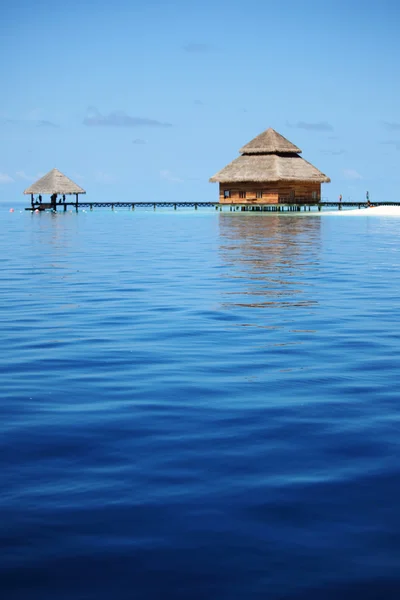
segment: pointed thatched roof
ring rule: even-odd
[[[273,129],[269,128],[240,149],[239,152],[242,154],[263,154],[280,153],[284,154],[291,153],[301,153],[302,151],[280,134]]]
[[[57,169],[53,169],[48,173],[25,190],[23,194],[61,194],[65,195],[74,194],[85,194],[86,192],[81,187],[76,184]]]
[[[228,183],[243,182],[313,182],[317,183],[330,182],[328,177],[311,164],[299,156],[300,150],[285,138],[274,130],[270,128],[243,147],[240,151],[242,155],[237,158],[220,171],[210,178],[210,182]]]

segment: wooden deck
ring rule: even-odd
[[[93,202],[81,201],[79,202],[67,202],[56,205],[56,211],[66,211],[70,209],[78,210],[83,208],[92,210],[95,208],[109,208],[113,210],[116,208],[126,208],[132,210],[143,208],[171,208],[175,209],[182,208],[193,208],[196,210],[200,208],[214,208],[221,211],[266,212],[295,212],[316,210],[320,211],[324,208],[336,208],[340,210],[347,208],[367,208],[367,202],[340,202],[298,203],[295,202],[291,203],[269,204],[265,203],[244,204],[236,203],[228,204],[216,202],[105,202]],[[25,208],[26,211],[34,211],[37,209],[41,211],[53,209],[51,203],[43,203]],[[400,206],[400,202],[374,202],[369,206]]]

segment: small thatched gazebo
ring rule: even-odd
[[[57,169],[53,169],[48,173],[33,184],[24,191],[25,196],[31,194],[31,201],[32,209],[34,206],[34,195],[38,195],[39,197],[37,208],[43,210],[47,208],[51,208],[56,209],[58,195],[62,196],[64,201],[66,195],[75,195],[76,200],[76,204],[78,204],[78,194],[86,194],[85,190],[72,181]],[[42,203],[42,195],[51,195],[51,203]]]
[[[299,156],[301,150],[273,129],[269,128],[240,149],[241,155],[211,178],[210,182],[220,182],[219,202],[227,204],[268,204],[285,203],[308,204],[320,201],[321,195],[321,183],[330,182],[330,178]]]

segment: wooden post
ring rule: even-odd
[[[31,205],[33,209],[34,206],[34,197],[32,193],[31,195]]]
[[[64,203],[64,212],[68,211],[67,210],[67,205],[68,204]]]
[[[76,201],[75,205],[76,209],[76,212],[78,212],[78,194],[76,194]]]

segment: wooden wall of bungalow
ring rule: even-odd
[[[315,203],[319,201],[321,197],[321,184],[313,182],[279,182],[271,183],[249,182],[243,182],[239,183],[220,183],[219,194],[219,202],[226,204],[238,203],[243,204],[272,204],[288,202],[296,203]]]

